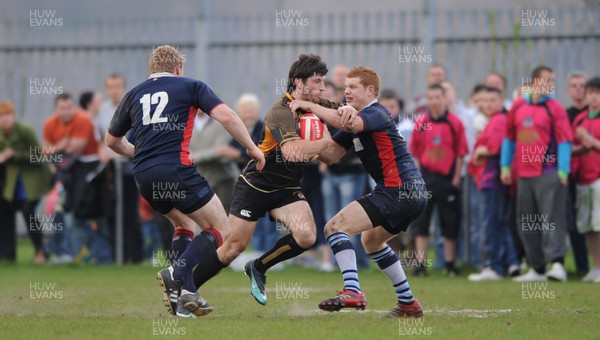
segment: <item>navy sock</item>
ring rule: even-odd
[[[217,252],[215,252],[205,260],[195,267],[193,274],[194,280],[194,284],[198,289],[205,283],[213,277],[217,275],[222,269],[227,267],[228,265],[221,262],[218,257]]]
[[[214,254],[219,246],[222,244],[222,239],[219,231],[213,228],[210,228],[203,231],[197,236],[192,241],[184,252],[180,257],[173,265],[174,270],[173,275],[174,279],[183,280],[183,284],[182,289],[186,290],[192,293],[196,292],[197,288],[194,284],[193,271],[194,267]]]
[[[184,252],[192,241],[194,237],[194,233],[189,230],[181,228],[176,228],[173,237],[171,247],[172,245],[172,251],[168,256],[171,263],[179,258]]]

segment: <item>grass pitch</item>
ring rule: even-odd
[[[556,338],[572,339],[600,338],[600,285],[581,282],[573,277],[568,283],[520,284],[508,281],[477,283],[468,282],[464,272],[459,278],[447,278],[435,270],[426,278],[409,277],[412,291],[426,309],[423,319],[380,319],[394,304],[395,296],[385,276],[376,269],[360,272],[361,286],[370,304],[365,312],[350,310],[337,313],[320,312],[316,305],[322,300],[332,296],[343,285],[339,273],[322,273],[307,269],[291,268],[269,273],[267,287],[268,305],[258,305],[249,294],[249,281],[242,273],[225,270],[201,290],[201,294],[215,307],[215,311],[207,316],[193,320],[169,317],[162,305],[161,291],[155,278],[156,269],[150,265],[117,267],[32,265],[27,241],[20,241],[19,264],[0,264],[0,339],[85,339],[89,338],[142,339],[161,337],[191,337],[205,339],[394,339],[406,336],[430,336],[448,338]]]

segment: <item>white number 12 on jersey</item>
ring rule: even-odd
[[[142,105],[143,115],[143,125],[159,123],[168,121],[168,117],[161,117],[161,115],[168,102],[168,95],[165,91],[161,91],[153,94],[146,94],[139,100]],[[158,104],[151,118],[151,105],[155,105]]]

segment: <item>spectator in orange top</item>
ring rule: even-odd
[[[74,101],[71,95],[67,93],[62,93],[55,98],[55,113],[48,118],[44,126],[44,151],[50,154],[55,154],[60,162],[56,164],[57,172],[57,179],[63,184],[65,192],[65,221],[68,228],[72,228],[81,244],[77,246],[82,250],[88,249],[92,260],[97,263],[112,263],[112,254],[110,246],[106,222],[102,215],[100,202],[96,201],[92,195],[89,177],[96,172],[100,163],[98,153],[99,141],[94,125],[88,115],[76,109]],[[97,231],[92,229],[95,222]]]

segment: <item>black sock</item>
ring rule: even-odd
[[[193,272],[194,279],[194,283],[197,289],[198,289],[205,283],[213,277],[217,275],[222,269],[227,267],[229,265],[223,263],[220,261],[216,252],[215,252],[205,260],[197,265]]]
[[[545,265],[543,266],[542,266],[538,268],[534,268],[535,272],[541,275],[544,275],[546,271]]]
[[[564,257],[558,257],[556,258],[550,262],[554,263],[561,263],[559,264],[564,265]]]
[[[282,237],[276,242],[275,246],[268,251],[259,258],[254,261],[254,265],[257,270],[263,274],[271,267],[276,264],[299,255],[308,249],[300,247],[293,238],[292,234],[289,234]]]
[[[445,266],[447,271],[454,271],[455,269],[454,265],[454,261],[445,261]]]

